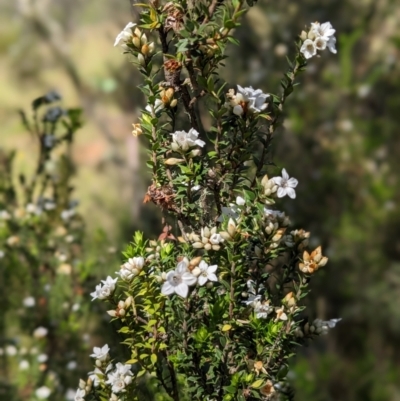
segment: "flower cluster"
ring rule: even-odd
[[[217,226],[210,229],[207,227],[203,227],[201,230],[200,235],[193,233],[188,234],[188,239],[192,244],[193,248],[199,249],[212,250],[218,251],[221,247],[221,244],[225,241],[221,234],[217,232]]]
[[[228,101],[227,106],[231,108],[234,114],[238,116],[242,116],[260,113],[266,109],[268,105],[266,102],[270,95],[269,94],[265,94],[259,89],[256,90],[251,87],[246,87],[244,88],[237,84],[237,90],[236,95],[233,89],[229,90],[227,94]]]
[[[98,284],[96,287],[95,291],[90,294],[92,296],[92,300],[99,299],[101,300],[109,298],[112,294],[114,292],[116,283],[118,279],[118,278],[113,279],[112,277],[108,276],[106,279],[101,281],[104,284]]]
[[[316,22],[311,24],[311,27],[308,32],[303,31],[300,37],[303,42],[300,51],[306,59],[308,59],[316,55],[318,51],[322,51],[328,48],[331,52],[336,54],[336,39],[334,35],[335,31],[332,26],[330,22],[326,22],[322,24]]]
[[[120,271],[116,273],[116,274],[120,276],[122,280],[126,281],[130,281],[136,276],[139,274],[143,267],[145,262],[143,257],[135,257],[133,258],[129,258],[127,262],[126,262],[121,266]],[[97,287],[96,290],[97,292]]]
[[[186,152],[191,148],[197,146],[204,148],[205,142],[198,138],[199,136],[199,132],[192,128],[188,132],[182,131],[177,131],[171,134],[173,141],[170,147],[175,151],[182,151]]]

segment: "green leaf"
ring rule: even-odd
[[[264,380],[262,379],[258,379],[260,380],[257,380],[251,384],[251,387],[257,389],[262,387],[264,383]]]

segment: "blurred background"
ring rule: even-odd
[[[323,52],[322,58],[312,59],[297,88],[286,104],[286,120],[274,143],[274,162],[299,180],[297,199],[284,205],[295,226],[311,231],[313,244],[322,244],[331,262],[314,280],[309,302],[311,316],[326,319],[342,317],[343,321],[329,335],[310,345],[293,360],[290,377],[296,387],[296,400],[319,401],[373,401],[400,400],[400,206],[400,158],[400,3],[394,0],[261,0],[245,17],[242,27],[234,33],[241,42],[241,47],[230,47],[231,58],[221,75],[232,85],[253,86],[276,94],[279,90],[279,82],[287,65],[285,56],[293,54],[295,37],[312,21],[330,21],[338,33],[338,55]],[[116,253],[95,275],[114,274],[120,260],[119,251],[131,239],[134,229],[140,229],[153,236],[158,235],[160,227],[156,216],[150,206],[143,208],[142,201],[148,178],[140,141],[131,135],[131,124],[136,122],[143,99],[137,87],[141,78],[119,48],[113,48],[114,38],[130,20],[136,21],[137,13],[128,0],[95,1],[89,0],[0,0],[0,87],[1,149],[16,149],[15,163],[20,170],[28,172],[35,162],[35,145],[21,123],[17,109],[30,109],[31,100],[51,90],[62,92],[65,107],[83,107],[84,126],[77,134],[73,152],[77,173],[73,181],[80,214],[85,217],[88,242],[100,235]],[[73,368],[68,381],[76,383],[83,371]],[[94,337],[93,343],[101,345],[110,340],[103,330],[104,338]],[[89,260],[99,251],[92,243],[87,252]],[[72,399],[64,385],[62,400]],[[17,399],[40,399],[19,394]]]

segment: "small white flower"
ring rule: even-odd
[[[77,389],[74,399],[74,401],[84,401],[84,396],[85,398],[86,393],[85,389]]]
[[[44,327],[40,326],[33,331],[33,336],[38,339],[40,339],[46,337],[48,333],[48,329]]]
[[[8,220],[12,217],[11,216],[8,212],[8,211],[5,210],[1,210],[0,213],[0,220]]]
[[[35,204],[30,203],[26,206],[26,210],[29,214],[33,214],[38,216],[42,213],[42,209],[35,205]]]
[[[266,101],[270,94],[264,94],[260,88],[256,90],[251,87],[246,87],[244,88],[237,84],[237,91],[236,95],[232,97],[230,104],[232,105],[233,109],[233,113],[236,115],[241,116],[247,112],[252,113],[259,113],[266,109],[267,105]]]
[[[93,354],[90,355],[90,357],[94,358],[102,362],[107,360],[110,349],[107,343],[102,347],[94,347],[93,350]]]
[[[109,275],[106,280],[102,280],[103,285],[99,283],[96,287],[96,289],[93,293],[89,294],[92,296],[92,300],[99,299],[101,300],[109,298],[115,289],[115,285],[118,279],[118,278],[113,279]]]
[[[254,311],[256,315],[256,317],[260,319],[264,319],[268,317],[268,315],[274,308],[267,302],[266,301],[262,302],[258,300],[254,303]]]
[[[317,37],[321,37],[327,40],[334,35],[335,31],[332,26],[330,22],[326,22],[321,24],[318,22],[314,22],[316,23],[311,23],[311,27],[310,31],[316,35]]]
[[[307,59],[308,59],[316,55],[317,51],[316,45],[315,45],[314,41],[310,39],[306,39],[303,43],[300,49],[300,52],[303,53],[304,57]]]
[[[190,286],[196,285],[197,279],[195,276],[191,274],[188,268],[189,263],[186,257],[180,262],[179,262],[175,270],[168,272],[166,276],[166,281],[163,285],[160,292],[164,295],[170,295],[175,293],[183,298],[187,297]]]
[[[327,40],[323,37],[318,37],[314,39],[314,44],[317,50],[322,51],[327,47]]]
[[[165,106],[161,99],[156,99],[153,108],[154,106],[154,112],[157,113],[163,109],[164,109]],[[145,109],[150,113],[152,113],[152,107],[151,105],[147,105]]]
[[[39,354],[37,357],[37,361],[40,363],[45,363],[48,359],[48,355],[46,354]]]
[[[128,41],[133,38],[132,31],[132,27],[133,29],[136,25],[135,23],[131,22],[129,22],[121,32],[117,35],[114,45],[114,47],[117,46],[122,42],[126,43]]]
[[[67,209],[69,210],[63,210],[60,215],[63,220],[66,221],[70,220],[74,215],[75,214],[75,210],[71,209]]]
[[[219,233],[215,233],[210,236],[209,241],[212,245],[218,245],[224,242],[224,240],[220,234]]]
[[[107,379],[106,383],[112,385],[112,393],[117,393],[125,391],[125,387],[132,382],[132,378],[131,365],[124,365],[120,363],[116,363],[116,369],[112,372],[107,375]]]
[[[200,273],[198,277],[198,282],[200,286],[204,285],[207,281],[212,281],[217,282],[218,280],[217,276],[215,274],[216,271],[218,267],[219,266],[215,265],[209,266],[206,262],[202,260],[199,265]]]
[[[236,200],[236,204],[239,206],[241,206],[245,205],[246,201],[245,203],[245,199],[240,196],[237,196]]]
[[[69,370],[75,370],[77,367],[77,362],[75,361],[71,361],[66,365],[66,369]]]
[[[52,391],[47,387],[45,386],[43,386],[39,388],[35,391],[36,396],[40,399],[47,399],[50,395]]]
[[[10,356],[14,356],[16,355],[18,351],[16,347],[13,345],[9,345],[5,347],[5,351],[6,355]]]
[[[203,147],[205,144],[205,142],[199,139],[198,140],[199,132],[192,128],[189,132],[181,131],[177,131],[171,134],[173,139],[172,148],[175,151],[179,149],[186,151],[192,147],[198,146]]]
[[[24,370],[28,370],[30,366],[29,362],[26,360],[21,360],[18,367],[19,367],[19,370],[24,371]]]
[[[34,307],[36,302],[35,303],[35,298],[31,296],[29,296],[23,299],[23,306],[27,308],[29,308]]]
[[[275,177],[273,178],[274,182],[278,185],[277,197],[281,198],[287,195],[292,199],[296,198],[296,194],[294,189],[298,184],[298,180],[294,178],[289,178],[289,176],[285,168],[282,171],[282,177]]]

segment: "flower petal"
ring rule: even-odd
[[[213,273],[208,273],[208,276],[207,277],[209,281],[212,281],[217,282],[218,280],[217,276]]]
[[[161,289],[161,293],[164,295],[170,295],[174,293],[176,288],[167,281],[167,282],[164,283]]]
[[[297,179],[292,177],[293,178],[290,178],[287,182],[288,186],[292,188],[294,188],[298,185],[298,181]]]
[[[279,176],[275,177],[272,178],[273,182],[279,186],[283,184],[282,183],[283,178]]]
[[[208,278],[206,276],[202,275],[201,274],[198,278],[198,283],[201,287],[202,286],[207,282]]]
[[[218,267],[218,265],[211,265],[213,266],[209,266],[207,270],[208,273],[215,273]]]
[[[287,187],[286,189],[286,193],[291,199],[295,199],[296,198],[296,194],[294,189],[290,187]]]
[[[185,285],[190,286],[195,285],[197,281],[197,278],[195,276],[188,272],[184,273],[183,273],[182,277],[182,281],[183,281]]]
[[[277,196],[280,198],[284,197],[284,195],[285,197],[287,193],[287,189],[290,189],[288,188],[279,187],[277,192]]]
[[[188,287],[185,283],[179,283],[174,289],[176,293],[177,294],[183,298],[185,298],[187,297],[189,288]]]
[[[282,176],[284,180],[289,180],[289,176],[285,168],[283,168],[282,171]]]

